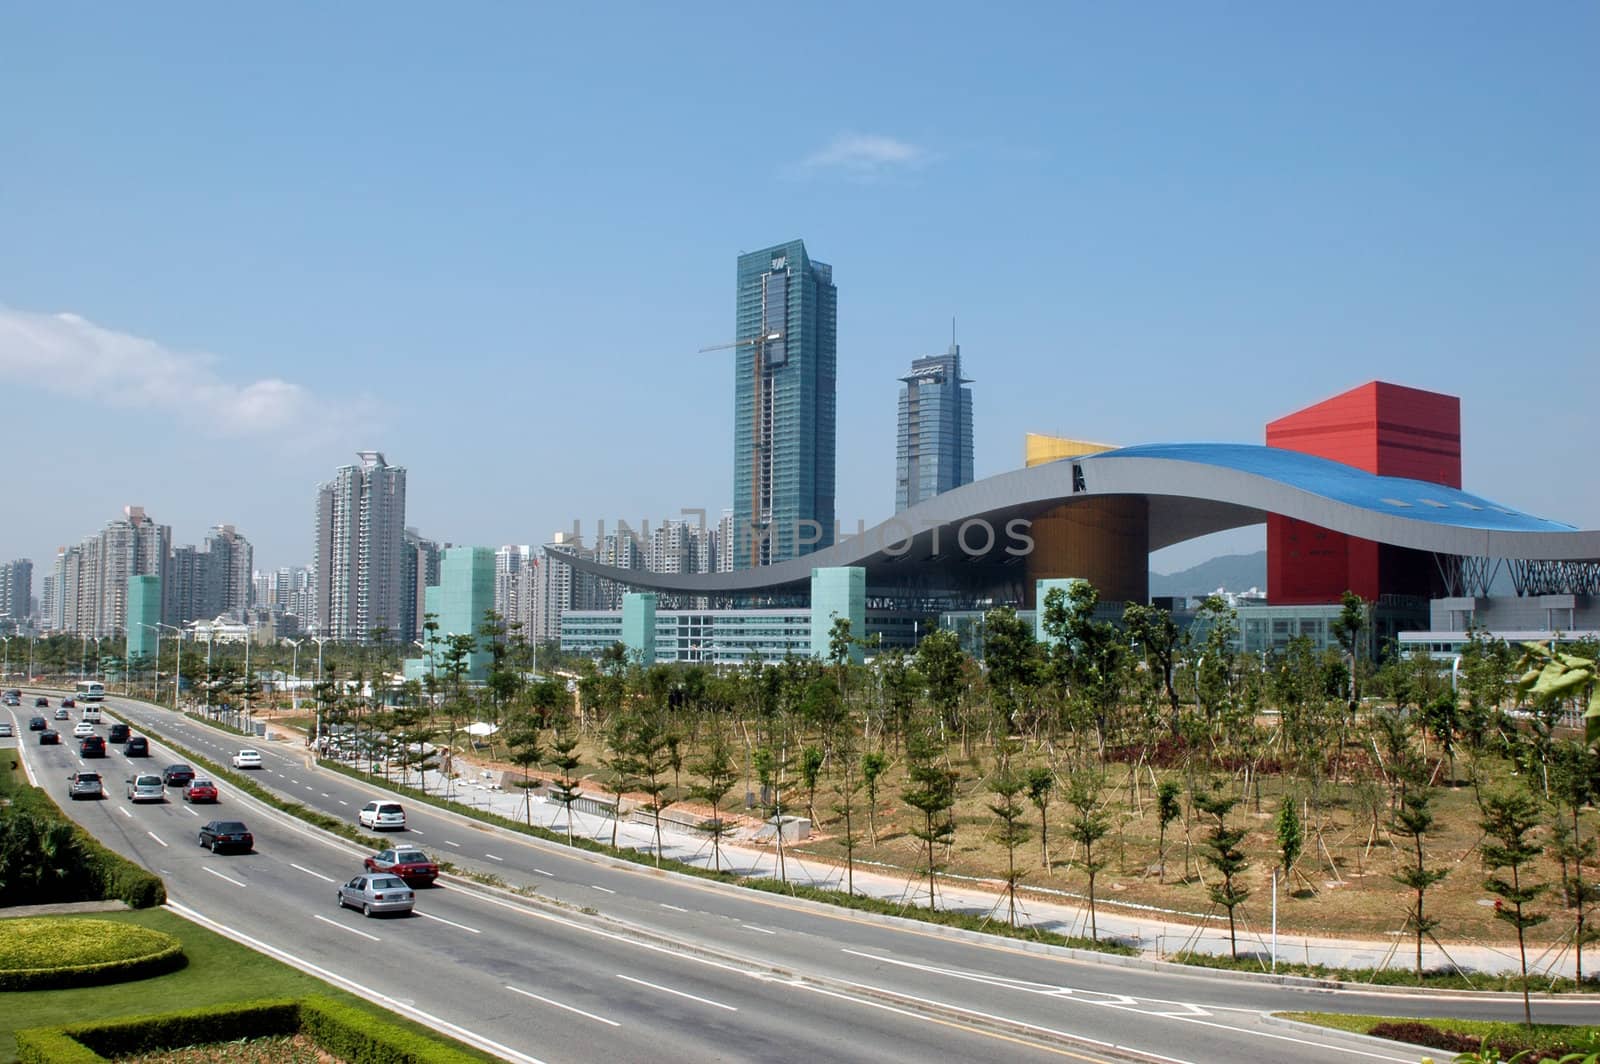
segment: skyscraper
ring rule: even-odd
[[[835,512],[836,382],[837,295],[829,265],[810,260],[802,240],[795,240],[738,257],[735,348],[734,499],[735,559],[739,568],[771,564],[831,545]]]
[[[915,358],[899,392],[896,477],[896,513],[927,499],[973,480],[973,439],[971,391],[961,373],[959,346],[953,342],[944,354]]]
[[[388,465],[381,451],[359,451],[360,464],[341,466],[333,480],[320,485],[317,492],[315,552],[317,628],[338,641],[369,642],[375,629],[386,628],[392,641],[405,619],[402,554],[405,516],[406,469]]]
[[[0,566],[0,616],[15,625],[20,625],[28,620],[32,612],[33,562],[28,559],[19,559]]]
[[[402,554],[402,609],[399,627],[399,641],[407,642],[422,638],[426,611],[425,600],[426,588],[439,584],[441,548],[437,542],[425,538],[413,527],[404,531]]]

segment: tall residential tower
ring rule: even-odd
[[[737,269],[734,448],[734,503],[735,559],[739,569],[769,564],[809,553],[832,544],[835,518],[836,358],[837,295],[830,266],[811,260],[802,241],[796,240],[739,256]]]
[[[322,633],[340,641],[368,642],[376,629],[385,628],[392,641],[405,623],[403,544],[405,519],[406,469],[388,465],[381,451],[359,451],[360,464],[340,467],[334,480],[319,485],[317,493],[315,573],[317,626]]]
[[[961,376],[960,348],[953,341],[947,353],[913,359],[909,375],[901,378],[898,406],[896,481],[896,513],[936,495],[973,481],[973,429],[970,382]]]

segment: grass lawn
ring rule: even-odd
[[[58,1025],[127,1016],[163,1013],[229,1002],[320,994],[361,1008],[388,1021],[445,1041],[441,1036],[401,1016],[382,1010],[322,981],[189,922],[163,908],[134,912],[92,914],[92,919],[111,920],[151,928],[171,934],[182,942],[188,961],[186,968],[155,978],[88,988],[8,993],[0,1017],[0,1064],[17,1061],[14,1033],[17,1028]],[[497,1059],[456,1042],[458,1049],[487,1062]]]
[[[1600,1027],[1589,1025],[1567,1025],[1535,1024],[1531,1031],[1519,1023],[1449,1019],[1415,1019],[1316,1012],[1286,1012],[1275,1014],[1282,1018],[1359,1034],[1368,1034],[1379,1024],[1419,1024],[1466,1037],[1475,1041],[1487,1037],[1494,1043],[1506,1042],[1521,1047],[1589,1052],[1600,1049]],[[1446,1059],[1452,1054],[1442,1050],[1437,1059]]]

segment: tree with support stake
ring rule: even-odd
[[[1529,881],[1530,867],[1543,849],[1531,836],[1539,822],[1537,802],[1522,792],[1500,792],[1487,795],[1483,805],[1481,827],[1487,837],[1480,847],[1483,864],[1492,871],[1509,870],[1509,878],[1491,875],[1485,882],[1485,888],[1499,897],[1494,916],[1514,927],[1517,936],[1525,1019],[1526,1026],[1532,1027],[1526,952],[1526,931],[1545,922],[1549,915],[1530,912],[1528,908],[1549,886]]]
[[[1197,791],[1191,799],[1197,810],[1214,818],[1215,822],[1206,840],[1208,851],[1204,859],[1222,876],[1221,880],[1208,886],[1208,893],[1213,903],[1224,908],[1228,914],[1231,956],[1237,960],[1236,911],[1250,895],[1250,889],[1237,882],[1237,878],[1249,864],[1240,847],[1246,833],[1243,828],[1229,828],[1225,819],[1240,799],[1214,788],[1209,791]]]

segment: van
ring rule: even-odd
[[[96,724],[102,723],[102,715],[100,707],[91,705],[83,707],[82,718],[85,721]]]

